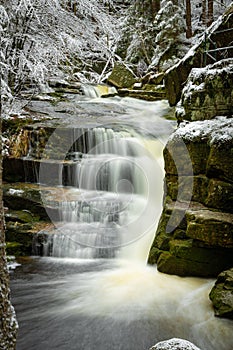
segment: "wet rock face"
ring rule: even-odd
[[[212,289],[209,296],[212,302],[213,302],[213,306],[215,311],[215,315],[221,317],[225,317],[233,319],[233,268],[230,269],[221,273],[218,277],[214,287]]]
[[[233,218],[232,209],[233,191],[232,166],[233,136],[233,118],[220,117],[210,121],[200,121],[182,124],[170,138],[164,151],[166,178],[166,199],[164,209],[150,254],[149,263],[157,263],[158,269],[162,272],[184,276],[217,276],[220,272],[233,266]]]
[[[59,212],[58,207],[59,205],[56,194],[51,198],[49,187],[44,187],[41,189],[39,185],[35,184],[23,183],[5,184],[3,185],[3,189],[5,212],[5,233],[7,245],[6,246],[7,255],[22,256],[27,256],[32,254],[32,243],[35,235],[40,231],[50,226],[50,218],[56,221],[59,219]],[[45,199],[47,192],[50,199]],[[43,199],[40,197],[43,191]]]
[[[175,338],[174,338],[160,342],[151,348],[149,349],[152,350],[200,350],[199,348],[190,342],[186,340]]]
[[[232,87],[233,83],[233,59],[219,61],[205,69],[193,69],[183,90],[182,100],[177,109],[177,117],[179,121],[183,121],[168,141],[164,150],[165,170],[165,198],[164,209],[158,227],[156,236],[149,255],[149,263],[153,264],[157,263],[158,270],[165,273],[183,276],[194,276],[213,277],[225,270],[231,271],[219,275],[218,281],[209,296],[213,302],[216,315],[232,318],[232,276],[233,256],[233,148]]]
[[[185,87],[182,92],[181,100],[185,111],[185,120],[202,120],[211,119],[218,115],[231,115],[233,112],[233,97],[232,93],[233,81],[233,59],[227,59],[216,63],[211,66],[208,66],[208,69],[204,68],[192,69]],[[182,117],[178,117],[178,119],[182,119]]]

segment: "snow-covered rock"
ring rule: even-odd
[[[166,340],[158,343],[149,350],[200,350],[200,348],[199,348],[190,342],[186,340],[177,338],[171,338],[173,339]]]
[[[181,97],[182,90],[192,68],[199,68],[205,66],[214,62],[206,52],[207,50],[211,50],[216,48],[216,43],[218,43],[218,47],[225,48],[223,47],[232,46],[232,32],[226,29],[232,28],[233,24],[233,7],[230,7],[228,11],[223,15],[218,18],[205,32],[202,37],[198,39],[198,41],[178,63],[166,72],[165,79],[165,84],[167,92],[169,103],[172,105],[176,105]],[[224,50],[220,49],[216,54],[216,60],[218,61],[222,59],[223,57]],[[232,50],[228,49],[227,52],[228,57],[232,57]]]
[[[200,120],[211,119],[218,115],[233,115],[233,58],[229,59],[225,59],[204,68],[193,68],[187,80],[187,82],[182,92],[181,100],[185,113],[185,119],[190,120]],[[178,120],[182,120],[184,116],[177,113]]]

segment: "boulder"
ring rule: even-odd
[[[230,58],[211,64],[205,55],[206,48],[212,49],[209,39],[221,43],[221,46],[228,45],[232,40],[232,33],[228,29],[232,28],[233,14],[233,5],[222,18],[207,29],[206,36],[207,40],[201,41],[176,65],[165,73],[165,87],[170,105],[175,105],[180,100],[176,113],[178,121],[178,127],[170,137],[164,150],[165,170],[165,185],[164,208],[158,226],[156,235],[149,254],[149,263],[153,264],[157,263],[157,268],[160,272],[184,276],[192,276],[213,277],[225,270],[231,269],[233,265],[233,211],[232,207],[233,197],[233,111],[232,107],[233,65],[232,50],[228,52]],[[232,281],[232,271],[221,276],[210,295],[214,305],[216,315],[232,318]],[[201,68],[204,58],[206,64],[210,64],[207,68]],[[227,29],[222,34],[218,32]]]
[[[118,62],[116,63],[115,63],[114,67],[110,75],[107,80],[108,83],[118,88],[128,88],[134,85],[135,82],[137,81],[132,71],[123,64],[123,63]]]
[[[158,343],[149,350],[200,350],[200,348],[199,348],[192,343],[186,340],[177,338],[173,338],[168,340],[162,341]]]
[[[219,275],[216,282],[209,295],[211,301],[212,301],[215,313],[216,316],[220,317],[224,317],[228,318],[233,319],[233,268],[230,269],[225,271],[219,274]]]

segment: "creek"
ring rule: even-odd
[[[230,350],[232,345],[232,321],[217,319],[214,315],[208,295],[214,280],[197,278],[184,278],[162,274],[157,271],[155,266],[147,266],[146,261],[162,209],[164,176],[162,150],[175,124],[164,117],[170,112],[166,101],[146,102],[128,98],[122,99],[116,98],[102,99],[89,97],[86,102],[100,110],[105,106],[120,105],[122,109],[121,113],[111,116],[110,120],[105,116],[102,121],[87,120],[92,126],[84,129],[69,126],[73,136],[63,149],[63,157],[72,167],[66,169],[66,180],[64,185],[64,169],[60,169],[60,184],[56,186],[58,201],[59,221],[51,217],[55,227],[53,231],[48,233],[42,244],[35,241],[34,250],[35,254],[39,251],[44,256],[34,256],[15,270],[11,275],[12,302],[16,310],[19,327],[17,350],[94,350],[144,350],[161,340],[176,337],[187,339],[204,350]],[[38,181],[42,189],[52,179],[45,162],[41,164]],[[45,154],[53,148],[60,133],[59,126],[46,143]],[[48,196],[42,197],[43,202],[48,206]]]

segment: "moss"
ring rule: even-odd
[[[9,210],[5,215],[5,219],[8,221],[11,221],[25,223],[31,223],[39,220],[40,219],[39,215],[34,214],[29,211],[29,210],[13,211]]]
[[[123,88],[123,87],[127,88],[132,86],[136,81],[136,80],[133,74],[130,70],[126,68],[126,66],[121,63],[116,63],[111,74],[108,78],[108,82],[119,88]]]
[[[35,120],[31,117],[28,116],[27,118],[19,118],[16,116],[15,118],[3,119],[2,120],[2,130],[3,134],[6,130],[8,137],[14,134],[19,132],[22,128],[31,124],[35,123]]]
[[[22,248],[22,243],[16,242],[6,242],[6,251],[7,255],[12,255],[16,257],[23,255]]]
[[[152,265],[156,264],[158,259],[160,255],[163,251],[155,247],[151,247],[153,248],[151,249],[149,254],[148,263]]]
[[[204,250],[202,255],[206,261],[196,261],[200,259],[200,254],[197,260],[193,260],[192,251],[187,252],[181,247],[177,255],[181,255],[182,257],[172,255],[170,252],[162,252],[159,256],[157,263],[157,267],[160,272],[182,276],[190,276],[209,277],[213,277],[217,276],[220,272],[226,268],[229,268],[232,264],[232,259],[231,256],[233,251],[229,252],[228,260],[231,260],[227,262],[223,260],[225,256],[225,252],[222,252],[222,255],[218,254],[218,251],[209,252],[211,256],[208,262],[206,258]]]
[[[224,317],[228,318],[233,319],[233,269],[231,269],[221,273],[218,277],[216,282],[209,295],[210,300],[213,302],[213,306],[215,311],[215,315],[220,317]]]

